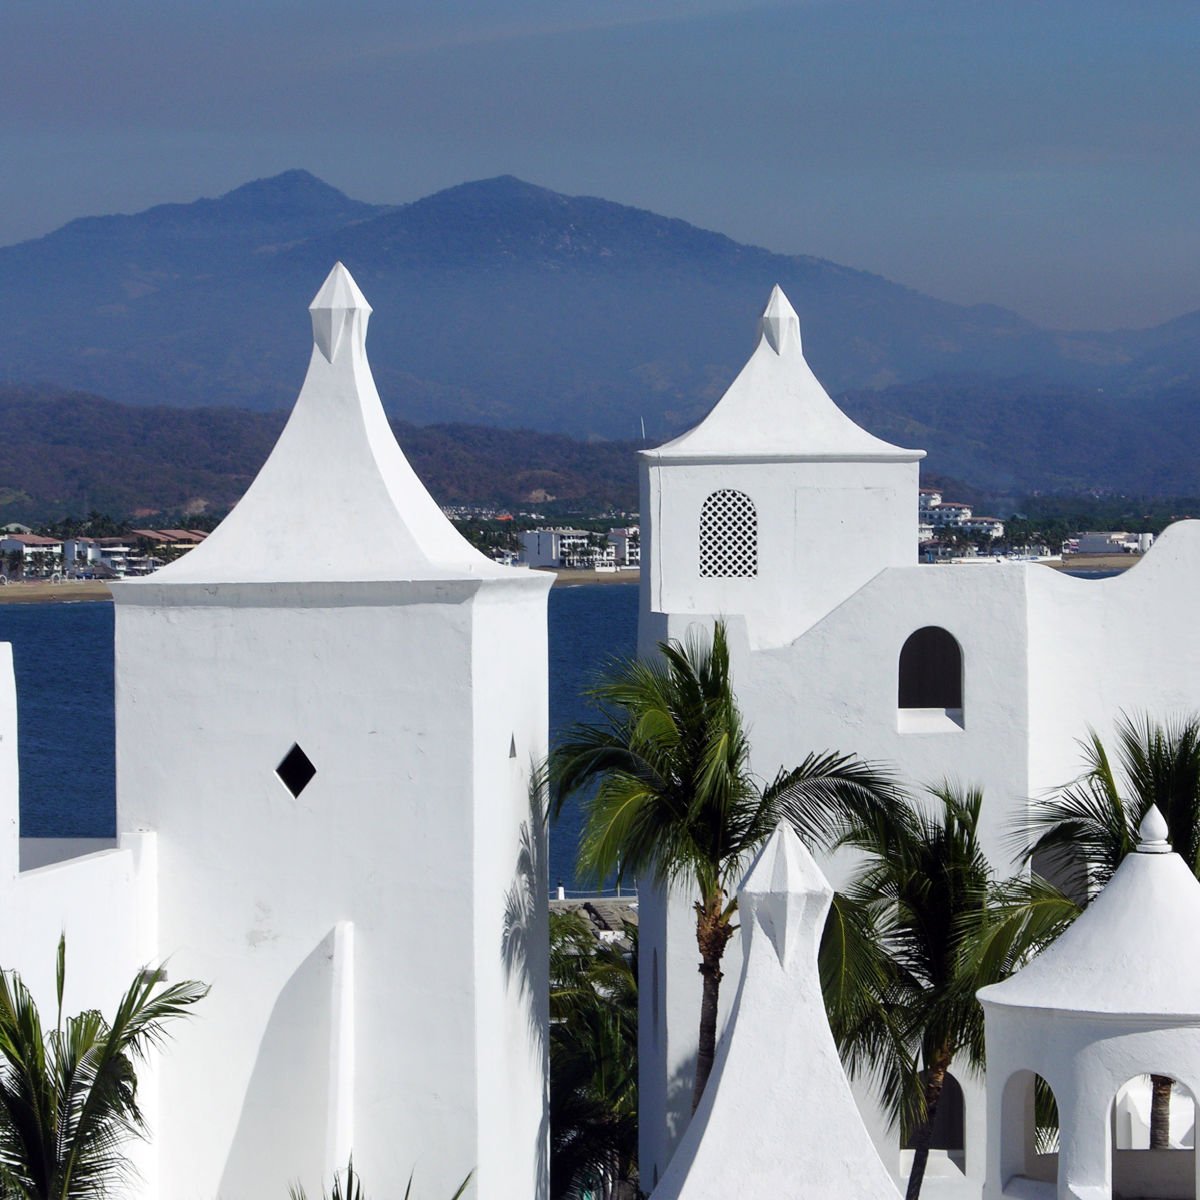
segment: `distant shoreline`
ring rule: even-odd
[[[625,570],[613,572],[571,568],[534,568],[538,570],[555,574],[555,586],[563,585],[567,586],[585,584],[630,584],[639,582],[641,570]]]
[[[59,583],[40,581],[14,582],[0,588],[0,603],[66,603],[111,601],[111,591],[107,583],[100,580],[69,580]],[[574,586],[588,584],[633,584],[639,581],[640,571],[600,572],[582,569],[552,569],[556,586]]]
[[[1059,571],[1080,572],[1107,572],[1128,570],[1142,561],[1143,554],[1123,554],[1109,555],[1071,555],[1058,562],[1050,562],[1043,564]]]
[[[54,582],[43,581],[11,583],[0,588],[0,603],[53,603],[98,602],[111,600],[111,592],[106,582],[97,580]],[[586,569],[558,568],[534,568],[555,575],[554,586],[607,585],[637,584],[640,579],[640,570],[605,572]],[[1087,572],[1106,572],[1128,570],[1142,560],[1142,555],[1074,555],[1063,562],[1049,562],[1042,564],[1058,571]]]

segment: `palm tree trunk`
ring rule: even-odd
[[[934,1057],[926,1075],[925,1094],[926,1115],[924,1121],[917,1131],[913,1140],[914,1157],[907,1186],[905,1200],[918,1200],[927,1166],[935,1116],[949,1065],[950,1053],[941,1053]]]
[[[1149,1145],[1151,1149],[1170,1149],[1170,1110],[1173,1082],[1172,1078],[1159,1075],[1151,1075],[1152,1091],[1150,1114],[1150,1136]]]
[[[692,1099],[691,1112],[695,1112],[708,1080],[714,1062],[719,1003],[720,982],[722,978],[721,963],[726,945],[733,931],[724,910],[724,895],[719,893],[702,904],[697,902],[695,906],[697,914],[697,940],[701,955],[700,969],[703,985],[696,1070]]]

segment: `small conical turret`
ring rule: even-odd
[[[925,456],[923,451],[896,447],[867,432],[841,411],[815,376],[804,357],[798,315],[781,288],[775,284],[760,320],[758,343],[753,354],[719,402],[697,426],[659,448],[642,453],[656,461],[683,459],[711,461],[756,460],[887,462],[913,463]]]

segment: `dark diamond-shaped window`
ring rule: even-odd
[[[316,768],[298,744],[294,744],[277,768],[276,774],[296,799],[316,775]]]

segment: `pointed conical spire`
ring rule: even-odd
[[[348,333],[359,348],[365,347],[366,326],[372,310],[349,271],[339,260],[331,270],[309,307],[312,323],[314,343],[328,362],[334,362]]]
[[[337,262],[310,305],[315,344],[305,380],[285,429],[255,480],[234,509],[204,543],[155,574],[130,583],[126,591],[177,584],[339,583],[498,578],[538,581],[538,573],[502,567],[478,552],[459,534],[418,479],[394,438],[374,383],[365,350],[366,324],[372,310],[345,266]]]
[[[802,346],[798,316],[786,295],[779,286],[774,285],[768,303],[760,320],[760,334],[777,354],[782,355],[790,351],[802,354]]]
[[[739,908],[743,913],[743,921],[752,920],[771,942],[782,966],[787,971],[795,960],[797,947],[811,941],[813,932],[819,928],[832,895],[832,888],[806,848],[786,822],[781,822],[754,860],[739,890]]]
[[[697,426],[659,448],[641,452],[654,460],[685,459],[703,461],[884,461],[912,463],[924,458],[924,451],[897,447],[865,431],[840,410],[812,372],[803,354],[798,316],[781,287],[774,286],[759,323],[760,336],[753,354],[717,404]]]
[[[1139,843],[1136,850],[1140,853],[1170,853],[1172,848],[1168,839],[1169,829],[1166,821],[1158,807],[1151,804],[1139,826]]]

